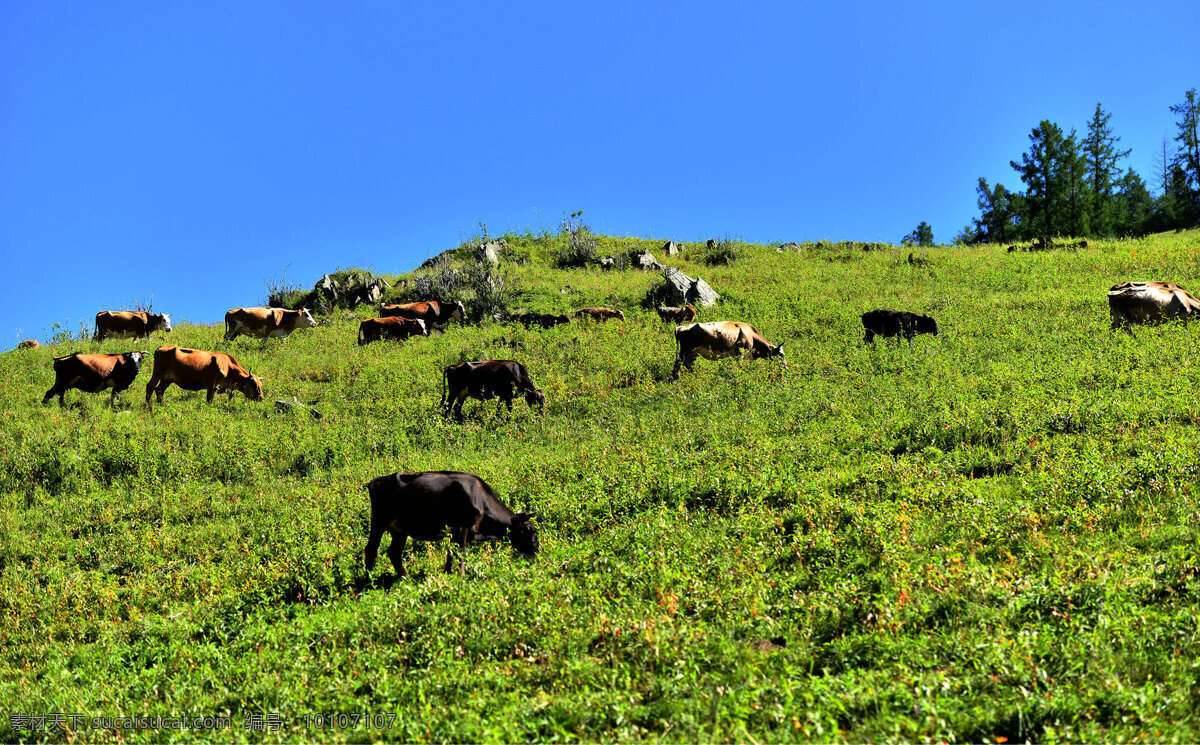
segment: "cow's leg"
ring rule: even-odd
[[[406,575],[403,566],[403,557],[408,534],[398,533],[391,530],[392,539],[391,543],[387,551],[388,555],[394,566],[398,577],[402,578]]]
[[[873,340],[876,334],[872,329],[868,328],[867,327],[864,338],[864,343],[869,343],[873,344]]]
[[[378,520],[373,509],[372,510],[370,532],[364,552],[364,562],[366,570],[369,572],[373,570],[377,559],[378,549],[384,530],[384,526],[382,521]],[[395,542],[395,536],[392,541]]]
[[[456,420],[460,422],[463,420],[462,407],[467,397],[467,391],[464,390],[459,393],[452,406],[452,412]]]
[[[453,565],[453,559],[455,548],[455,544],[457,544],[459,551],[465,553],[470,533],[468,528],[463,527],[461,528],[453,528],[451,532],[451,544],[448,548],[447,558],[444,567],[444,572],[451,572]],[[460,572],[463,566],[462,560],[460,562]]]
[[[60,406],[65,406],[63,396],[65,392],[65,386],[60,389],[58,381],[56,381],[55,385],[48,390],[44,396],[42,403],[45,404],[53,397],[57,396],[59,400]]]

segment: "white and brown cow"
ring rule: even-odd
[[[64,405],[64,393],[73,388],[92,394],[111,388],[110,404],[114,404],[118,394],[129,387],[137,376],[147,351],[134,351],[116,354],[73,354],[54,358],[53,367],[55,374],[55,383],[44,395],[43,404],[57,395],[60,405]]]
[[[1154,281],[1131,281],[1111,286],[1108,293],[1112,329],[1123,328],[1130,331],[1133,324],[1151,325],[1173,320],[1179,320],[1186,324],[1190,316],[1200,311],[1200,301],[1175,283]]]
[[[703,357],[714,360],[729,357],[736,357],[748,352],[752,359],[779,357],[787,369],[782,343],[777,346],[770,343],[750,324],[732,321],[697,323],[677,327],[674,332],[677,344],[677,356],[673,372],[673,379],[678,377],[681,365],[690,371],[696,358]]]
[[[107,338],[147,337],[155,331],[172,332],[172,327],[169,314],[152,313],[144,311],[101,311],[95,315],[95,341],[101,341]]]
[[[281,308],[253,307],[229,309],[225,316],[225,341],[232,341],[240,335],[245,335],[264,339],[273,338],[285,339],[299,327],[316,327],[317,323],[308,309],[292,310]]]

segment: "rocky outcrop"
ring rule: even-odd
[[[668,268],[664,275],[666,283],[662,293],[662,299],[665,305],[678,306],[689,304],[699,306],[712,306],[719,300],[719,295],[703,279],[690,277],[675,268]]]

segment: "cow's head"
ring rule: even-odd
[[[428,326],[424,319],[415,319],[414,322],[419,330],[420,335],[428,337],[430,333]]]
[[[264,397],[262,384],[264,379],[258,376],[247,373],[236,382],[237,388],[243,393],[246,398],[252,401],[262,401]]]
[[[536,404],[539,408],[543,408],[546,400],[543,392],[535,388],[531,387],[524,394],[527,404],[532,407]]]
[[[918,333],[930,333],[936,335],[939,333],[938,327],[934,318],[930,316],[918,315],[916,323],[916,329]]]
[[[134,365],[135,369],[139,370],[144,359],[149,353],[145,351],[135,351],[133,352],[127,352],[122,355]]]
[[[769,356],[778,356],[781,360],[784,369],[787,370],[787,364],[786,359],[783,348],[785,344],[781,343],[771,351]]]
[[[169,314],[150,314],[150,324],[151,330],[161,330],[165,332],[172,332],[172,326]]]
[[[465,307],[461,301],[455,301],[452,307],[452,311],[450,317],[458,320],[464,323],[467,321]]]
[[[308,327],[315,327],[318,325],[308,308],[302,308],[300,318]]]
[[[513,518],[509,531],[511,543],[517,550],[526,555],[533,556],[538,553],[540,546],[537,528],[529,522],[535,515],[531,513],[516,513]]]

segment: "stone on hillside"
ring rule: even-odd
[[[802,250],[799,244],[793,242],[789,242],[780,245],[777,249],[777,252],[783,252],[788,251],[795,252],[799,252]]]
[[[504,245],[502,241],[494,240],[491,240],[478,244],[476,248],[476,259],[481,262],[487,262],[496,265],[500,263],[500,258]]]
[[[608,256],[610,257],[604,257],[599,260],[599,265],[602,270],[611,270],[616,268],[616,261],[614,257]]]
[[[314,293],[332,305],[351,308],[363,303],[372,304],[378,303],[386,289],[391,287],[385,280],[367,273],[355,273],[339,278],[326,273],[315,285]]]
[[[638,268],[644,270],[651,270],[660,271],[665,267],[648,251],[638,254],[633,257],[633,264]]]
[[[667,241],[663,246],[661,250],[663,251],[665,255],[672,256],[678,255],[679,251],[679,246],[673,241]]]
[[[711,306],[719,300],[719,295],[705,282],[701,278],[694,279],[674,268],[667,268],[665,275],[666,283],[664,303],[668,305],[677,306],[688,304],[703,306]]]

